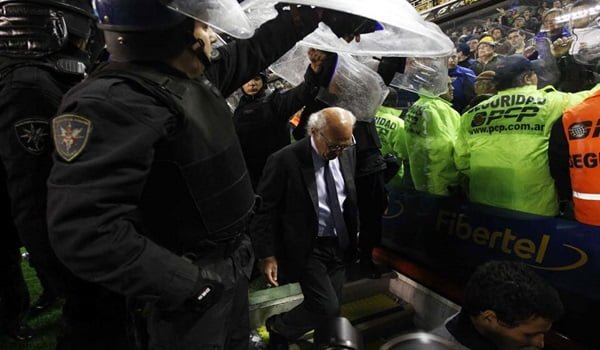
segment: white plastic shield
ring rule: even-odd
[[[411,57],[407,59],[404,73],[396,73],[390,85],[394,87],[414,92],[419,94],[433,97],[438,96],[446,92],[448,88],[448,61],[447,57],[437,58],[417,58]]]
[[[450,55],[455,48],[452,42],[435,24],[425,21],[406,0],[291,0],[284,2],[294,4],[325,8],[361,16],[379,22],[384,29],[366,34],[362,34],[360,42],[347,43],[341,48],[326,42],[319,45],[309,37],[304,39],[303,43],[307,46],[331,52],[347,53],[357,56],[388,56],[411,57],[441,57]],[[242,6],[254,25],[258,26],[268,20],[274,18],[277,14],[273,7],[280,1],[268,0],[247,0],[242,3]]]
[[[359,120],[370,120],[374,117],[376,109],[380,106],[389,91],[380,76],[367,65],[347,54],[341,53],[338,58],[334,73],[327,89],[322,89],[317,98],[329,105],[344,108],[351,111]],[[310,63],[308,56],[309,47],[299,42],[295,47],[270,67],[271,71],[294,85],[298,85],[303,82],[304,74]],[[337,45],[345,45],[344,41],[336,37],[334,33],[329,30],[326,25],[322,24],[323,33],[313,33],[309,36],[324,34],[315,42],[328,41]]]
[[[182,14],[193,18],[209,25],[218,31],[226,33],[234,37],[243,39],[251,37],[254,33],[254,27],[236,0],[164,0],[166,6]]]

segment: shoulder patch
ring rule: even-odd
[[[69,162],[76,158],[84,149],[88,141],[92,128],[91,121],[84,117],[71,114],[64,114],[53,119],[52,123],[53,137],[56,150],[59,156],[68,162]]]
[[[36,155],[41,155],[48,149],[50,130],[48,121],[40,118],[28,118],[19,121],[14,124],[14,128],[16,133],[17,138],[21,146],[29,153]]]

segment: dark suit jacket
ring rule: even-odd
[[[258,190],[264,201],[252,221],[251,232],[254,247],[258,258],[277,256],[280,270],[292,281],[297,279],[311,251],[318,229],[318,200],[310,137],[306,137],[301,140],[284,148],[270,156],[265,167]],[[346,189],[347,197],[343,204],[345,221],[348,229],[350,244],[345,254],[347,259],[351,259],[356,251],[356,236],[358,223],[357,212],[356,191],[354,181],[355,151],[352,147],[345,150],[339,158]]]

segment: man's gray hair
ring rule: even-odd
[[[331,107],[329,108],[323,109],[310,115],[308,122],[307,121],[306,129],[309,135],[313,135],[312,130],[321,130],[325,127],[326,123],[326,116],[324,112],[325,111],[335,112],[340,118],[341,124],[351,124],[353,127],[356,121],[356,117],[348,110],[338,107]]]

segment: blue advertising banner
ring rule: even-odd
[[[514,260],[523,262],[535,269],[551,283],[561,289],[595,300],[600,300],[600,227],[591,226],[560,218],[545,217],[469,203],[465,203],[453,198],[439,197],[417,192],[404,192],[395,190],[390,194],[389,207],[384,217],[383,245],[421,262],[456,275],[468,276],[475,266],[489,260]]]

